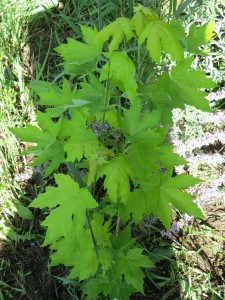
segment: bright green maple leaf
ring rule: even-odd
[[[171,171],[167,171],[162,174],[153,175],[149,177],[149,181],[142,184],[142,188],[145,193],[146,194],[142,196],[147,198],[143,200],[146,204],[148,199],[149,206],[148,204],[148,210],[158,216],[168,231],[170,229],[172,210],[170,204],[174,205],[177,209],[184,213],[200,218],[205,218],[201,210],[192,200],[192,196],[186,192],[181,191],[200,182],[200,180],[190,176],[180,175],[174,176],[176,177],[171,177]]]
[[[161,112],[161,116],[160,123],[167,126],[172,124],[173,123],[172,118],[172,109],[174,105],[170,97],[166,91],[162,89],[156,89],[156,84],[152,84],[152,85],[144,87],[142,90],[143,94],[145,94],[145,99],[148,103],[153,111],[155,110]]]
[[[52,266],[56,266],[60,264],[64,264],[65,266],[70,267],[74,266],[74,265],[76,261],[75,255],[77,247],[77,238],[75,234],[69,236],[60,238],[58,241],[53,242],[53,243],[54,244],[50,245],[50,249],[54,250],[50,257],[51,258],[50,265]],[[74,231],[75,233],[75,229],[74,227]],[[82,230],[81,233],[83,233]]]
[[[122,92],[126,92],[128,97],[132,102],[136,96],[137,92],[137,83],[135,79],[135,66],[133,62],[128,56],[126,52],[114,52],[109,56],[110,63],[108,63],[103,66],[100,78],[100,81],[107,80],[108,78],[108,74],[113,86],[117,86]]]
[[[102,44],[98,42],[91,44],[92,45],[82,43],[76,40],[69,38],[67,39],[68,43],[66,44],[62,44],[54,50],[59,53],[60,53],[64,60],[63,66],[64,64],[65,72],[68,74],[73,74],[77,75],[86,73],[87,72],[95,70],[101,53]],[[86,39],[87,41],[87,36]]]
[[[105,275],[108,269],[111,267],[113,259],[112,249],[111,249],[107,247],[103,247],[99,248],[99,261],[102,267],[103,275]]]
[[[150,130],[149,141],[144,143],[136,142],[132,143],[127,149],[127,155],[126,160],[134,174],[134,176],[139,184],[142,180],[146,180],[150,176],[152,172],[158,172],[160,168],[164,167],[168,168],[175,165],[181,165],[186,163],[186,160],[181,157],[177,154],[173,152],[173,146],[170,144],[160,144],[158,137],[158,133],[155,139],[154,135],[154,131],[152,134]]]
[[[117,236],[113,235],[111,235],[110,239],[114,250],[119,252],[122,251],[126,251],[133,247],[135,243],[135,239],[133,237],[131,240],[131,229],[129,225],[128,225],[122,230],[121,230]]]
[[[40,149],[42,149],[50,140],[51,142],[51,134],[45,131],[44,133],[40,128],[29,124],[25,127],[14,128],[10,128],[10,131],[15,134],[18,138],[25,142],[29,142],[38,144]]]
[[[96,27],[92,28],[90,26],[80,25],[83,36],[84,41],[88,44],[91,45],[95,44],[98,34],[98,29],[97,31]]]
[[[132,286],[127,284],[124,280],[118,285],[118,281],[115,280],[115,279],[108,275],[109,276],[103,276],[101,275],[96,278],[90,278],[87,283],[84,284],[83,290],[88,294],[86,300],[91,300],[96,299],[98,295],[102,293],[107,299],[117,299],[118,295],[120,295],[120,299],[130,299],[130,297],[133,293],[137,292],[137,289],[133,288]]]
[[[143,249],[136,248],[134,248],[129,250],[126,254],[123,252],[118,253],[113,266],[113,272],[116,278],[119,278],[123,273],[126,283],[131,285],[136,289],[142,293],[143,293],[143,283],[144,273],[140,270],[141,267],[145,268],[149,268],[154,266],[152,262],[148,259],[148,257],[142,254]]]
[[[159,19],[159,16],[152,10],[148,7],[145,7],[139,4],[138,5],[137,7],[134,7],[134,15],[132,19],[132,24],[134,27],[136,31],[138,36],[142,33],[145,27],[149,22],[150,21],[155,19]]]
[[[41,105],[54,106],[59,107],[63,105],[71,105],[72,103],[72,99],[75,98],[76,93],[77,93],[76,89],[71,90],[70,84],[68,80],[64,78],[63,80],[62,89],[54,85],[53,85],[47,90],[42,91],[38,92],[38,93],[40,97],[39,104]]]
[[[96,180],[97,171],[99,168],[101,166],[107,163],[108,161],[108,157],[113,157],[114,155],[113,151],[109,149],[103,147],[99,147],[99,149],[89,156],[88,162],[89,164],[89,171],[87,179],[87,184],[88,186],[95,182]]]
[[[28,86],[36,92],[38,93],[43,91],[47,91],[52,88],[52,84],[51,82],[47,82],[39,80],[32,80],[34,81],[30,82]]]
[[[117,299],[118,295],[120,295],[120,299],[131,299],[133,294],[138,292],[138,290],[132,286],[127,284],[125,280],[123,278],[122,283],[120,280],[120,284],[119,286],[117,281],[115,285],[114,285],[112,290],[111,291],[109,295],[110,299]]]
[[[53,117],[57,117],[59,116],[68,109],[70,109],[80,107],[88,104],[90,102],[84,99],[79,99],[77,96],[77,90],[76,88],[72,89],[71,88],[69,81],[64,78],[62,88],[57,87],[56,85],[52,85],[48,90],[46,89],[39,92],[38,91],[38,96],[39,94],[40,98],[39,104],[41,105],[52,106],[46,110],[52,118]]]
[[[197,27],[194,22],[191,26],[190,25],[189,32],[187,38],[187,45],[188,43],[187,50],[192,53],[204,55],[206,52],[206,50],[200,50],[199,47],[205,45],[209,43],[214,34],[213,32],[215,24],[214,19],[207,24],[203,25],[205,26]]]
[[[129,165],[138,184],[141,180],[145,180],[153,172],[157,171],[163,167],[169,167],[186,163],[186,161],[178,155],[173,152],[173,145],[164,142],[167,132],[166,126],[162,131],[162,128],[157,128],[160,120],[160,110],[154,110],[151,112],[146,111],[142,112],[141,109],[142,107],[140,102],[136,101],[131,105],[131,109],[124,111],[124,116],[120,118],[121,127],[128,141],[128,146],[126,149],[126,154],[125,158]]]
[[[86,225],[86,213],[87,209],[95,208],[98,204],[86,188],[80,189],[78,183],[74,182],[70,176],[56,173],[55,178],[58,187],[47,187],[46,193],[40,195],[30,206],[34,207],[43,208],[48,207],[52,209],[49,215],[41,225],[48,227],[45,238],[44,245],[52,244],[51,248],[56,251],[51,255],[51,265],[63,264],[67,266],[73,266],[70,276],[74,278],[79,277],[80,280],[87,278],[94,274],[97,270],[98,266],[98,262],[95,249],[91,235],[90,229],[84,229],[84,225]]]
[[[90,278],[86,284],[85,284],[83,289],[87,295],[88,293],[87,300],[92,300],[96,298],[99,294],[103,293],[104,296],[107,296],[110,292],[113,287],[116,283],[116,280],[111,280],[106,276],[101,276],[101,275],[97,277],[99,278]]]
[[[58,122],[53,122],[50,117],[49,114],[45,113],[37,112],[37,121],[40,127],[40,128],[30,125],[28,125],[24,128],[16,128],[10,129],[14,134],[23,141],[26,142],[36,143],[36,146],[31,146],[22,154],[35,154],[36,158],[33,158],[32,165],[35,166],[39,165],[45,162],[51,161],[51,163],[48,167],[45,172],[45,177],[51,174],[53,170],[57,169],[61,163],[65,160],[64,155],[63,144],[63,140],[60,135],[60,132],[62,124],[62,119],[60,118]]]
[[[85,225],[86,219],[86,213],[87,209],[98,207],[96,202],[86,188],[80,189],[78,183],[74,182],[70,176],[61,174],[56,174],[55,179],[58,187],[47,187],[46,193],[38,195],[38,198],[33,201],[30,206],[33,207],[43,208],[48,207],[53,209],[45,220],[42,225],[48,227],[45,238],[44,245],[50,244],[62,237],[70,236],[74,230],[74,226],[79,230]],[[63,215],[63,223],[61,219]]]
[[[154,143],[158,143],[162,141],[162,137],[159,133],[153,132],[156,130],[150,130],[156,128],[159,124],[161,113],[158,109],[150,113],[147,111],[142,112],[142,105],[140,99],[135,99],[135,102],[131,104],[131,108],[128,110],[124,110],[123,117],[119,117],[120,125],[128,140],[133,141],[137,140],[141,142],[142,141],[150,140]]]
[[[95,239],[97,245],[100,246],[107,246],[109,241],[110,236],[109,227],[111,222],[110,221],[104,222],[104,215],[101,214],[96,212],[96,213],[93,214],[91,222],[91,225]],[[104,225],[102,224],[104,223]]]
[[[77,277],[81,280],[88,278],[96,273],[98,269],[99,262],[98,260],[96,251],[91,234],[91,230],[86,230],[82,228],[82,230],[78,236],[77,241],[77,247],[75,255],[75,259],[76,259],[74,266],[69,275],[70,278],[77,278]]]
[[[184,55],[184,51],[182,46],[178,39],[174,28],[168,24],[160,20],[151,20],[145,27],[139,38],[139,44],[142,45],[147,38],[147,48],[151,57],[155,62],[160,63],[160,58],[163,50],[166,53],[170,53],[172,59],[179,62],[183,59]]]
[[[129,196],[125,205],[120,207],[120,215],[123,222],[128,222],[132,213],[132,218],[137,225],[142,221],[145,214],[153,213],[159,217],[161,221],[168,230],[170,229],[172,210],[170,204],[174,205],[179,211],[196,217],[203,218],[204,216],[202,212],[192,200],[192,196],[183,190],[200,182],[199,180],[190,176],[183,175],[179,175],[175,177],[171,177],[171,172],[168,171],[164,174],[154,174],[149,177],[149,182],[143,182],[141,185],[141,189],[135,189]]]
[[[71,235],[64,238],[62,238],[58,241],[53,243],[50,248],[56,251],[51,255],[51,261],[50,265],[55,266],[60,264],[64,264],[66,266],[72,266],[72,269],[69,275],[70,278],[78,278],[81,280],[88,278],[96,273],[98,266],[98,261],[95,249],[91,235],[90,229],[79,228],[79,232],[75,226]]]
[[[193,57],[189,57],[173,67],[170,74],[164,72],[155,84],[152,84],[148,90],[154,94],[158,94],[158,90],[164,90],[166,94],[170,97],[172,107],[184,108],[186,104],[194,106],[199,109],[206,111],[210,111],[209,102],[204,97],[208,94],[200,89],[205,88],[214,88],[216,85],[211,79],[206,77],[204,71],[194,70],[189,70],[191,65],[193,61]],[[160,96],[157,101],[162,101]]]
[[[127,18],[117,18],[116,20],[105,27],[99,32],[97,39],[101,42],[103,43],[107,41],[111,38],[112,39],[109,45],[109,52],[112,52],[118,49],[120,44],[125,36],[127,42],[128,41],[134,36],[132,29],[131,22],[131,20]]]
[[[97,178],[98,178],[105,175],[106,177],[104,181],[104,186],[106,190],[107,188],[107,192],[112,202],[116,203],[120,201],[122,202],[126,202],[127,197],[130,191],[130,180],[133,176],[133,175],[129,166],[126,162],[124,158],[121,156],[117,156],[108,161],[108,163],[101,166],[99,168],[97,172]]]
[[[144,191],[136,188],[132,193],[130,193],[128,198],[126,204],[122,206],[120,206],[119,210],[119,214],[123,223],[126,223],[131,217],[131,213],[132,215],[132,220],[133,220],[135,224],[140,224],[145,214],[149,214],[152,212],[150,211],[149,210],[149,199]]]
[[[174,16],[170,22],[170,26],[172,26],[174,30],[174,32],[175,32],[178,39],[185,49],[186,47],[187,49],[187,38],[185,32],[185,28],[183,26],[183,21],[181,20],[177,20]]]
[[[83,156],[88,157],[94,154],[99,148],[99,142],[96,136],[92,131],[92,130],[87,128],[86,119],[80,112],[76,111],[73,113],[72,120],[64,120],[61,132],[61,135],[69,138],[65,143],[64,150],[67,155],[67,161],[74,161],[77,159],[79,162]]]
[[[90,78],[90,83],[84,82],[81,83],[81,89],[79,89],[76,95],[76,98],[88,102],[88,107],[90,112],[93,114],[100,112],[104,109],[105,109],[105,95],[106,93],[105,86],[101,84],[98,80],[93,74],[89,74]]]
[[[115,107],[111,107],[114,105],[110,106],[104,110],[105,117],[105,121],[112,127],[116,129],[120,128],[119,127],[118,116],[118,111]],[[100,112],[95,115],[96,116],[96,120],[101,121],[102,121],[102,112]]]

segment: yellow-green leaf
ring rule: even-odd
[[[127,199],[128,195],[130,191],[130,180],[133,176],[133,175],[129,166],[126,162],[124,158],[122,156],[118,156],[114,158],[113,158],[106,164],[102,165],[99,169],[97,173],[97,178],[98,178],[105,175],[106,177],[104,181],[104,186],[110,198],[114,203],[123,202],[125,203]]]
[[[118,49],[120,44],[124,38],[125,37],[127,42],[128,41],[134,36],[132,29],[131,22],[131,20],[127,18],[117,18],[116,20],[105,27],[99,32],[98,36],[98,40],[101,42],[105,42],[111,38],[112,39],[109,45],[109,52],[112,52]]]
[[[182,46],[178,39],[174,28],[168,24],[160,20],[153,20],[148,23],[143,31],[140,36],[139,40],[139,44],[142,45],[147,38],[147,48],[151,57],[155,62],[160,63],[160,59],[161,57],[162,51],[171,54],[171,58],[175,61],[181,61],[184,57],[184,51]]]
[[[132,24],[134,27],[136,31],[138,36],[142,33],[146,25],[152,20],[159,19],[159,16],[153,10],[148,7],[145,7],[139,4],[138,5],[137,7],[134,7],[134,15],[132,19]]]
[[[48,227],[44,243],[44,245],[50,244],[56,241],[62,237],[70,236],[75,227],[78,232],[82,229],[85,224],[86,220],[86,212],[88,208],[94,208],[98,206],[97,202],[93,198],[89,191],[85,188],[80,189],[78,183],[73,181],[73,180],[70,176],[62,174],[56,174],[55,179],[58,187],[47,187],[46,192],[38,196],[30,205],[32,207],[44,208],[48,207],[52,209],[50,213],[47,217],[41,224]],[[61,219],[63,215],[63,223]]]
[[[105,80],[109,77],[111,78],[113,87],[114,86],[118,86],[119,89],[123,92],[127,93],[127,97],[133,102],[135,98],[137,93],[137,84],[135,78],[135,66],[133,62],[128,56],[126,52],[115,52],[111,54],[109,58],[110,62],[103,66],[100,78],[101,81]]]
[[[195,23],[194,23],[190,26],[189,31],[187,38],[188,45],[187,50],[190,52],[197,54],[202,54],[206,53],[206,50],[200,50],[199,47],[205,45],[209,43],[214,34],[213,32],[215,25],[215,21],[213,20],[207,24],[203,25],[205,26],[197,27]]]

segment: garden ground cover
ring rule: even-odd
[[[147,248],[153,250],[160,245],[163,251],[161,256],[165,259],[158,263],[158,267],[145,282],[146,297],[137,295],[134,299],[188,299],[224,299],[224,231],[225,227],[224,218],[224,160],[224,141],[223,134],[225,125],[223,110],[219,108],[218,113],[206,116],[190,109],[176,114],[173,140],[178,152],[185,146],[184,156],[191,160],[185,171],[206,180],[193,192],[196,199],[201,199],[201,204],[207,215],[206,221],[183,220],[183,216],[174,216],[174,224],[180,226],[178,222],[184,222],[184,226],[181,230],[177,229],[168,237],[161,238],[161,230],[157,230],[160,224],[152,224],[146,219],[137,234],[141,242],[145,243]],[[2,295],[7,299],[82,299],[79,294],[76,282],[63,279],[67,271],[64,267],[52,268],[48,267],[49,250],[40,247],[43,240],[44,231],[39,224],[44,218],[45,212],[33,211],[31,216],[25,208],[47,184],[51,184],[51,178],[44,180],[41,168],[34,170],[25,166],[31,157],[23,161],[17,155],[25,145],[19,145],[17,141],[13,141],[15,146],[10,158],[8,154],[12,144],[1,144],[4,172],[9,171],[1,184],[2,198],[2,226],[0,279]],[[15,93],[14,102],[11,103],[10,118],[3,120],[8,126],[19,125],[27,119],[31,120],[36,100],[35,95],[30,95],[27,86],[28,82],[35,78],[52,80],[60,73],[59,59],[52,49],[70,36],[75,37],[79,35],[78,23],[83,22],[91,24],[95,22],[100,26],[114,18],[113,11],[116,15],[133,13],[124,5],[105,5],[105,9],[99,10],[98,3],[94,6],[75,7],[75,2],[68,1],[63,10],[48,11],[38,16],[42,20],[20,24],[21,28],[27,28],[29,39],[23,40],[24,44],[20,45],[20,53],[19,58],[15,56],[18,50],[11,54],[14,73],[10,73],[10,68],[4,70],[3,86],[7,88],[2,96],[6,99]],[[217,82],[221,87],[224,82],[222,65],[219,49],[215,49],[211,57],[214,68],[208,71],[216,73]],[[15,35],[19,43],[23,38],[22,33],[18,30]],[[204,9],[215,2],[206,2]],[[18,206],[18,197],[24,206]],[[4,108],[1,113],[1,118],[5,117]],[[201,64],[204,68],[207,62],[202,61]],[[2,140],[6,136],[1,132]],[[6,54],[10,50],[4,49]],[[11,192],[13,186],[17,187]],[[9,107],[7,102],[4,107]]]

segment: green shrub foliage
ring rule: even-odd
[[[62,57],[65,74],[61,88],[55,84],[38,81],[32,82],[31,87],[38,92],[40,99],[39,105],[46,106],[45,112],[37,112],[37,127],[29,124],[24,128],[11,129],[14,134],[23,141],[37,143],[24,152],[35,154],[33,161],[34,166],[50,162],[45,173],[46,177],[58,169],[61,164],[67,164],[69,174],[54,174],[56,186],[46,188],[46,192],[38,196],[30,206],[37,208],[49,208],[49,214],[41,225],[47,227],[44,246],[49,245],[52,250],[51,266],[62,264],[72,268],[69,277],[78,279],[87,299],[93,299],[99,295],[113,299],[129,299],[130,295],[136,292],[144,293],[143,286],[144,272],[153,267],[153,263],[133,236],[131,224],[141,224],[144,215],[154,214],[159,217],[166,229],[170,229],[172,211],[173,207],[192,216],[203,218],[203,213],[192,201],[191,195],[185,191],[189,187],[199,183],[198,179],[184,175],[172,176],[174,166],[187,163],[184,159],[174,153],[172,144],[167,141],[168,128],[172,123],[172,108],[184,108],[187,103],[205,111],[210,111],[205,89],[215,88],[215,84],[201,71],[195,70],[191,67],[196,53],[206,54],[203,48],[212,37],[213,22],[200,28],[191,25],[189,33],[185,33],[181,22],[174,19],[169,23],[160,20],[156,13],[140,5],[134,9],[133,19],[119,18],[99,31],[95,28],[81,26],[83,42],[68,38],[68,43],[60,45],[56,50]]]

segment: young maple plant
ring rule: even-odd
[[[135,7],[133,18],[119,18],[99,31],[95,28],[81,26],[84,42],[68,38],[68,43],[61,45],[55,50],[62,56],[65,76],[61,88],[54,83],[34,81],[31,85],[40,97],[39,105],[46,106],[45,112],[37,112],[37,126],[29,125],[23,128],[11,129],[14,134],[23,141],[37,143],[24,152],[35,154],[33,161],[34,166],[49,162],[45,173],[46,177],[56,171],[55,177],[56,186],[49,187],[29,205],[36,208],[49,208],[49,214],[42,223],[47,229],[43,246],[49,245],[52,250],[51,266],[62,264],[71,268],[69,277],[79,280],[87,299],[95,299],[99,295],[111,299],[129,299],[130,295],[137,292],[144,293],[143,286],[144,273],[154,265],[132,234],[131,224],[140,224],[146,215],[153,214],[158,217],[167,230],[169,230],[173,208],[196,217],[203,218],[203,213],[192,201],[191,195],[184,190],[200,182],[198,179],[184,175],[172,176],[174,166],[187,163],[184,159],[173,152],[173,145],[166,140],[169,127],[172,123],[172,110],[178,107],[183,109],[187,103],[205,111],[211,111],[204,90],[214,88],[215,84],[202,72],[191,68],[195,54],[206,55],[206,50],[201,50],[209,41],[213,34],[213,22],[199,28],[192,24],[187,35],[181,22],[174,19],[169,23],[160,20],[157,14],[150,9],[140,5]],[[59,174],[58,169],[61,164],[66,164],[69,174]]]

